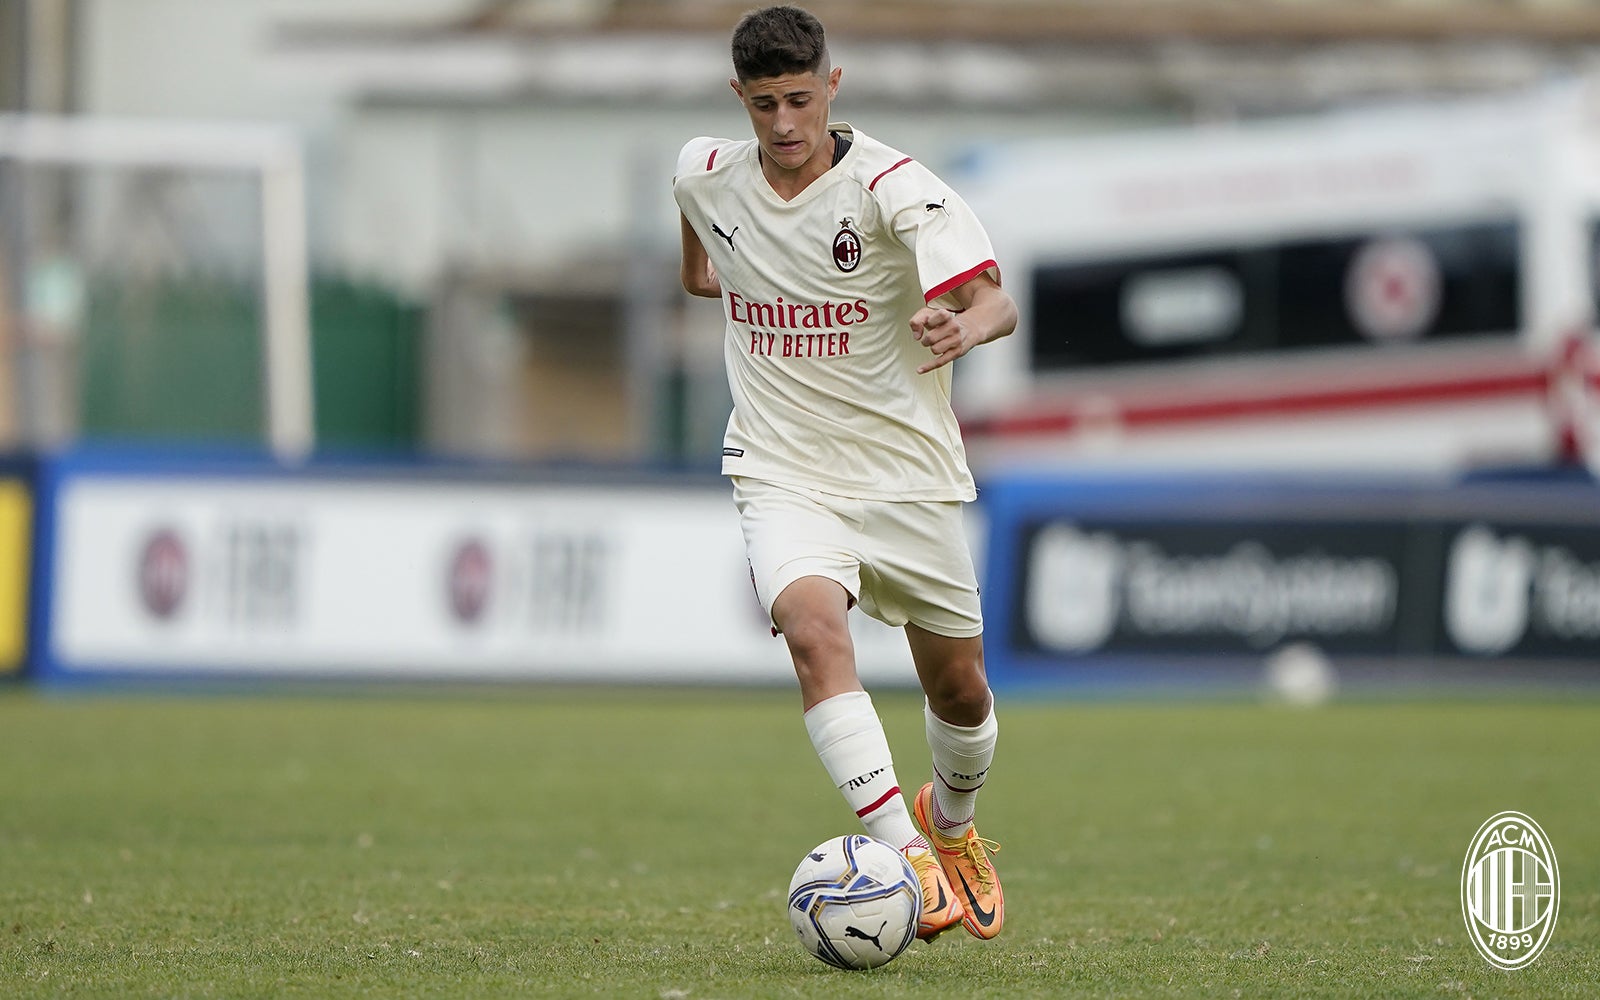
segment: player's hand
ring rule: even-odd
[[[913,315],[910,321],[911,331],[919,343],[928,348],[933,354],[933,360],[918,367],[917,374],[928,373],[946,365],[969,352],[974,345],[971,331],[960,313],[942,307],[924,306]]]

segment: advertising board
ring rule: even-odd
[[[382,676],[479,679],[664,680],[792,683],[790,660],[754,597],[735,512],[722,484],[608,486],[316,475],[68,474],[56,489],[47,678],[111,675]],[[858,614],[854,618],[863,674],[874,679],[914,683],[903,636]]]
[[[32,540],[32,494],[28,482],[20,477],[8,475],[0,467],[0,676],[19,674],[24,669],[28,645],[28,625]]]
[[[995,478],[984,489],[989,561],[984,589],[990,637],[986,653],[992,679],[1001,684],[1103,678],[1108,669],[1124,684],[1138,683],[1152,666],[1199,678],[1203,669],[1256,671],[1276,652],[1298,644],[1333,658],[1379,664],[1372,676],[1393,675],[1400,664],[1426,664],[1408,677],[1520,676],[1512,667],[1600,665],[1600,491],[1588,480],[1461,482],[1391,479],[1340,482],[1332,478],[1247,475],[1044,476]]]

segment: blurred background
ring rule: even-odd
[[[0,455],[0,661],[38,679],[169,674],[788,679],[749,592],[736,524],[714,467],[727,410],[720,307],[681,293],[670,179],[679,146],[694,135],[745,136],[750,126],[728,86],[727,34],[747,4],[675,0],[0,0]],[[965,194],[989,229],[1023,326],[958,365],[955,399],[984,496],[973,510],[998,683],[1121,683],[1269,677],[1285,697],[1326,698],[1340,677],[1383,683],[1521,679],[1584,684],[1600,654],[1600,512],[1591,483],[1600,211],[1600,2],[1550,0],[812,0],[844,76],[834,115],[923,160]],[[899,637],[862,623],[867,675],[909,681]]]

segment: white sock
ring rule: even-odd
[[[925,702],[925,731],[931,752],[934,776],[933,825],[942,834],[953,837],[963,836],[974,824],[976,793],[983,785],[992,761],[997,738],[998,727],[994,712],[976,727],[959,727],[938,718]]]
[[[911,819],[896,778],[889,746],[881,724],[867,692],[850,692],[820,701],[805,713],[804,720],[809,737],[828,774],[862,822],[868,834],[899,849],[928,846]]]

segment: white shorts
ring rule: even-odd
[[[844,498],[809,489],[731,476],[757,596],[769,615],[775,599],[788,585],[805,576],[820,576],[838,582],[868,615],[896,627],[911,623],[936,634],[957,639],[977,636],[983,631],[978,584],[964,529],[961,501],[884,501]]]

